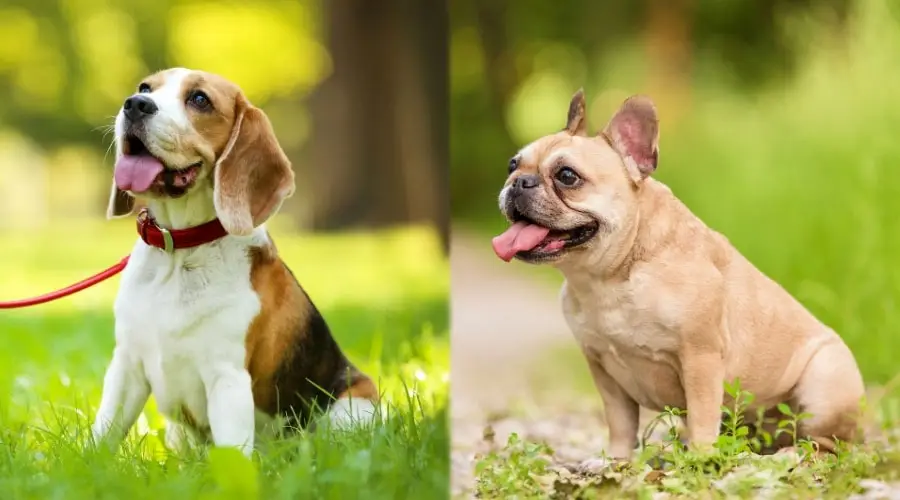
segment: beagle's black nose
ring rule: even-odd
[[[137,94],[126,99],[123,105],[123,110],[126,117],[134,123],[152,115],[157,114],[158,108],[154,101],[149,97],[141,94]]]

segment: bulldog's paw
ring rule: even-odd
[[[575,473],[586,475],[601,475],[606,472],[614,471],[630,463],[625,459],[621,459],[606,457],[595,457],[587,459],[570,468]]]
[[[703,458],[707,459],[712,457],[716,455],[718,451],[712,443],[704,443],[688,442],[688,450],[692,453],[699,458]]]

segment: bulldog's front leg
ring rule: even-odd
[[[123,347],[117,346],[105,375],[100,406],[92,426],[92,433],[95,443],[105,442],[111,446],[117,446],[134,424],[150,395],[150,387],[144,373],[140,358]]]
[[[702,450],[709,450],[717,439],[720,427],[724,394],[724,362],[721,352],[699,348],[687,348],[682,352],[680,357],[687,410],[687,424],[689,441],[692,446]]]
[[[637,444],[637,438],[639,427],[639,406],[604,369],[598,360],[587,357],[592,377],[603,401],[604,411],[609,429],[609,444],[608,453],[611,458],[619,460],[629,460]]]
[[[254,445],[255,421],[255,410],[250,375],[244,368],[229,364],[212,367],[205,378],[208,405],[207,412],[213,440],[215,446],[236,447],[249,457],[252,453]]]

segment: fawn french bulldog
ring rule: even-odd
[[[859,369],[849,348],[833,330],[820,322],[782,287],[753,266],[721,234],[706,226],[664,185],[650,176],[658,165],[658,119],[654,104],[646,96],[629,97],[597,136],[587,133],[584,94],[580,91],[572,98],[565,129],[527,144],[509,162],[509,176],[499,196],[500,209],[512,225],[492,242],[499,258],[554,266],[566,277],[561,294],[563,313],[583,352],[604,405],[609,428],[609,457],[627,459],[637,445],[639,405],[660,412],[666,405],[685,409],[689,442],[705,450],[718,438],[723,404],[728,403],[723,383],[736,379],[756,397],[745,418],[752,422],[760,406],[770,415],[777,415],[776,405],[782,402],[813,416],[800,422],[797,437],[813,439],[823,451],[833,451],[837,440],[855,440],[864,387]],[[791,445],[783,436],[768,452]]]

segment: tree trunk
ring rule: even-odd
[[[357,226],[375,227],[411,223],[426,223],[438,228],[446,251],[448,236],[448,207],[447,10],[441,3],[410,0],[384,0],[380,2],[353,0],[330,0],[324,3],[328,29],[328,44],[334,67],[333,73],[311,97],[312,131],[303,177],[309,184],[310,215],[306,218],[313,229],[326,230]]]

